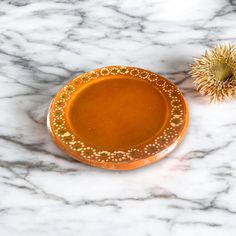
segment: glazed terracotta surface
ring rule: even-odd
[[[188,123],[188,110],[183,97],[177,88],[171,82],[157,74],[139,68],[116,66],[111,66],[92,71],[76,77],[63,87],[56,95],[51,104],[48,116],[48,124],[51,135],[56,144],[70,156],[82,162],[98,167],[110,169],[119,169],[124,170],[137,168],[151,163],[161,159],[174,149],[181,140],[186,130]]]

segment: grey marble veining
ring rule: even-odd
[[[113,0],[109,1],[99,0],[78,1],[74,0],[34,0],[1,0],[0,5],[0,236],[41,235],[83,235],[116,236],[124,235],[149,236],[158,235],[165,236],[194,235],[236,236],[236,119],[236,101],[210,106],[208,99],[199,95],[193,88],[192,79],[188,77],[189,64],[193,62],[193,57],[200,56],[204,50],[217,43],[236,42],[236,0],[193,0],[189,1],[177,0]],[[80,73],[107,65],[128,65],[140,67],[162,74],[174,82],[185,95],[190,108],[190,127],[182,144],[166,159],[147,167],[128,172],[106,171],[84,165],[67,158],[52,144],[46,129],[46,113],[51,99],[58,89],[75,73]]]

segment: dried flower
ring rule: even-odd
[[[212,50],[207,50],[203,56],[195,59],[195,64],[191,65],[190,75],[195,79],[194,83],[201,94],[205,95],[209,95],[211,99],[211,102],[215,102],[222,101],[228,98],[236,97],[236,46],[229,45],[216,45]]]

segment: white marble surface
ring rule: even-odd
[[[0,5],[0,236],[36,236],[40,235],[81,236],[118,236],[122,235],[149,236],[159,235],[164,236],[236,236],[236,102],[232,101],[217,105],[208,105],[208,99],[200,96],[194,89],[187,73],[194,56],[199,56],[206,49],[216,43],[236,41],[236,0],[113,0],[109,1],[101,0],[78,1],[74,0],[1,0]],[[50,100],[59,88],[76,72],[82,72],[106,65],[130,65],[145,68],[163,75],[176,83],[185,95],[190,108],[190,127],[183,142],[176,151],[163,161],[134,171],[123,172],[107,171],[90,167],[67,158],[55,148],[48,135],[46,127],[46,113]]]

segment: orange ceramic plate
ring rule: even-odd
[[[132,169],[147,165],[161,159],[173,150],[183,137],[186,131],[188,123],[188,108],[182,95],[175,85],[159,75],[146,70],[132,67],[114,66],[109,66],[91,71],[76,77],[68,82],[56,95],[51,104],[48,116],[48,126],[52,137],[57,146],[70,156],[75,159],[90,165],[108,169],[121,170],[125,170]]]

